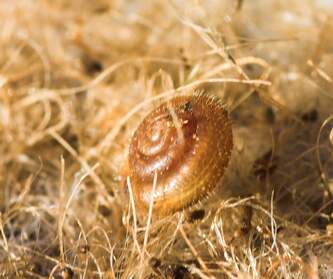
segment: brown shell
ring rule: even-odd
[[[197,202],[208,194],[220,181],[229,162],[233,145],[232,125],[227,113],[220,99],[211,95],[193,94],[194,95],[176,97],[162,104],[146,116],[134,134],[129,149],[129,173],[136,207],[142,212],[147,212],[152,197],[154,197],[153,215],[166,215],[183,209]],[[155,172],[158,177],[154,194],[153,192],[153,183]]]

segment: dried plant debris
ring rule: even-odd
[[[142,278],[191,279],[196,278],[333,278],[333,45],[333,6],[331,1],[265,0],[154,1],[82,0],[30,0],[18,1],[2,0],[0,7],[0,278]],[[167,99],[192,92],[202,92],[218,96],[229,110],[233,127],[234,145],[229,166],[221,182],[210,195],[191,207],[160,219],[142,218],[137,214],[129,177],[124,172],[130,139],[143,118]]]

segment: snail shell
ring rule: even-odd
[[[195,94],[176,97],[162,104],[146,116],[135,132],[130,145],[128,162],[130,179],[136,206],[142,212],[146,212],[153,197],[154,201],[153,213],[157,215],[166,215],[184,209],[197,202],[211,192],[221,179],[230,159],[233,143],[232,126],[222,102],[218,97],[202,94]],[[153,192],[153,183],[155,174],[158,178]]]

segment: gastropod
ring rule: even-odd
[[[177,96],[161,104],[144,118],[134,133],[129,147],[128,158],[128,175],[136,207],[142,213],[147,213],[150,205],[153,204],[153,215],[164,216],[182,210],[196,203],[208,195],[218,184],[221,180],[229,163],[233,147],[233,141],[232,124],[225,106],[220,98],[212,95],[195,93],[190,95]]]

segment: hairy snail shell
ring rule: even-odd
[[[153,213],[157,215],[166,215],[187,208],[209,194],[215,187],[221,179],[230,159],[233,143],[232,126],[222,102],[218,97],[202,94],[195,94],[176,97],[162,104],[146,116],[135,132],[130,145],[128,162],[130,179],[135,202],[140,211],[147,212],[152,198],[154,202]],[[156,182],[155,191],[153,191],[154,176],[156,176]]]

